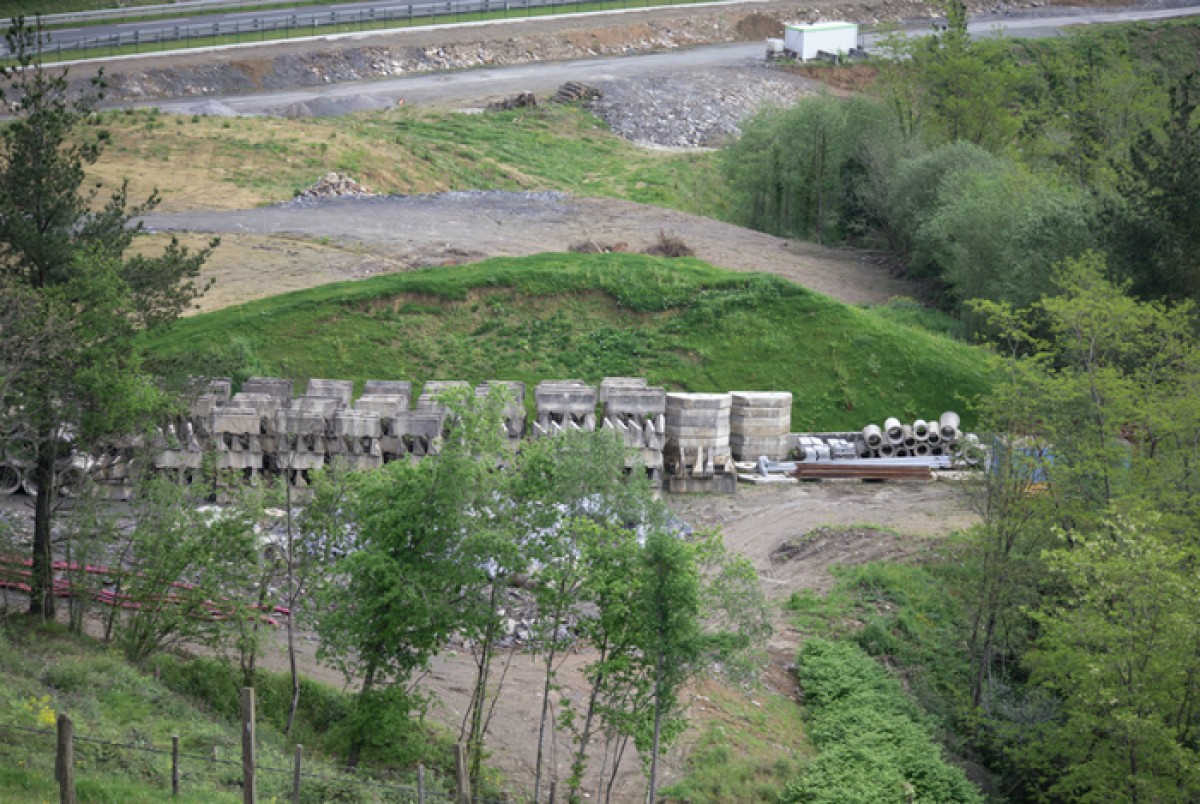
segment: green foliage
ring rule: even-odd
[[[982,799],[960,770],[946,763],[918,711],[895,679],[854,644],[813,638],[806,642],[799,655],[797,674],[805,693],[805,716],[813,742],[821,753],[785,791],[781,800],[791,803],[861,802],[873,804],[902,800],[907,792],[918,802],[978,802]]]
[[[819,243],[836,243],[864,230],[874,209],[871,183],[880,167],[875,163],[899,147],[900,135],[881,105],[860,98],[849,102],[826,95],[802,100],[787,109],[766,108],[742,124],[743,133],[722,155],[722,165],[740,213],[739,222],[756,229],[780,235],[815,239]]]
[[[1049,792],[1070,801],[1134,801],[1189,802],[1200,796],[1200,757],[1193,734],[1198,720],[1197,700],[1200,693],[1200,661],[1194,648],[1200,638],[1200,592],[1194,567],[1196,552],[1192,538],[1181,539],[1151,515],[1143,520],[1114,520],[1097,529],[1094,535],[1076,534],[1049,554],[1050,569],[1068,586],[1062,604],[1041,610],[1036,618],[1042,630],[1038,648],[1029,658],[1036,682],[1045,685],[1062,704],[1061,720],[1040,731],[1039,738],[1015,750],[1022,760],[1051,782]]]
[[[434,268],[321,287],[188,318],[165,335],[148,339],[147,350],[178,365],[220,365],[240,380],[252,374],[307,377],[428,380],[454,376],[477,382],[498,377],[534,383],[573,375],[593,382],[612,375],[645,375],[650,382],[688,391],[787,390],[794,394],[793,419],[795,428],[847,429],[903,411],[910,415],[960,407],[958,395],[972,396],[986,389],[978,351],[948,339],[901,326],[873,313],[837,303],[777,277],[724,271],[690,259],[665,260],[635,255],[548,254],[519,259],[495,259],[465,267]],[[438,316],[392,312],[414,298],[441,311]],[[839,388],[829,381],[840,372],[856,378],[852,387]]]

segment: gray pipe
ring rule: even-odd
[[[960,419],[958,415],[951,411],[944,412],[939,420],[939,429],[943,438],[947,440],[952,439],[960,426]]]
[[[882,443],[877,451],[880,458],[889,458],[894,456],[895,452],[895,447],[890,443]]]
[[[943,440],[939,431],[935,428],[931,427],[928,431],[926,441],[931,445],[941,444]]]
[[[910,450],[916,445],[917,441],[913,427],[909,425],[904,425],[902,428],[903,443],[905,447]]]
[[[27,495],[32,496],[36,496],[38,488],[33,469],[26,469],[22,474],[21,486]]]
[[[927,439],[929,434],[929,428],[928,423],[924,420],[919,419],[913,422],[912,428],[915,438],[922,441]]]
[[[908,449],[902,447],[895,450],[894,457],[899,458],[905,458],[910,457],[911,454]]]
[[[877,449],[882,444],[883,438],[881,429],[876,424],[871,424],[862,429],[862,436],[866,444],[873,449]]]
[[[931,449],[927,442],[918,442],[914,449],[914,455],[921,457],[929,456]]]
[[[898,419],[893,417],[887,419],[884,424],[884,429],[892,443],[900,443],[903,437],[902,425]]]

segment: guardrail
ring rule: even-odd
[[[49,25],[109,22],[124,22],[128,20],[175,17],[185,17],[197,12],[223,11],[228,12],[260,10],[281,5],[297,5],[296,0],[198,0],[194,2],[138,6],[125,8],[40,15],[42,22]],[[304,0],[301,5],[331,5],[341,2],[353,2],[353,0]],[[10,26],[13,19],[0,19],[0,26]]]
[[[51,41],[40,50],[43,59],[61,61],[84,52],[97,51],[100,56],[165,50],[165,45],[182,43],[184,49],[189,48],[346,32],[386,29],[436,23],[440,18],[463,22],[463,17],[503,18],[512,15],[534,16],[580,6],[598,10],[621,8],[694,4],[703,0],[537,0],[446,0],[442,2],[399,5],[353,11],[332,11],[306,14],[288,13],[223,22],[171,26],[74,39],[66,44]],[[0,57],[9,56],[0,47]]]

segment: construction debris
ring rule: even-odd
[[[528,92],[523,92],[516,95],[488,104],[485,111],[492,112],[513,110],[521,108],[534,108],[538,107],[538,102],[534,93]]]
[[[297,197],[303,199],[338,197],[374,197],[376,193],[343,173],[330,172],[317,182],[304,189]]]
[[[595,100],[603,97],[603,92],[598,88],[576,82],[567,82],[561,86],[551,101],[558,103],[564,103]]]

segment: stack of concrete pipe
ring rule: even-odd
[[[731,450],[735,459],[741,461],[757,461],[761,456],[776,461],[785,459],[791,448],[789,437],[791,421],[792,394],[785,392],[732,392],[731,397],[730,432],[729,438]]]
[[[960,430],[961,419],[955,412],[949,411],[936,418],[915,420],[907,425],[896,418],[887,418],[882,427],[872,424],[864,428],[854,442],[856,457],[860,459],[902,459],[947,458],[972,466],[978,465],[986,458],[976,435],[970,434],[964,435]]]

